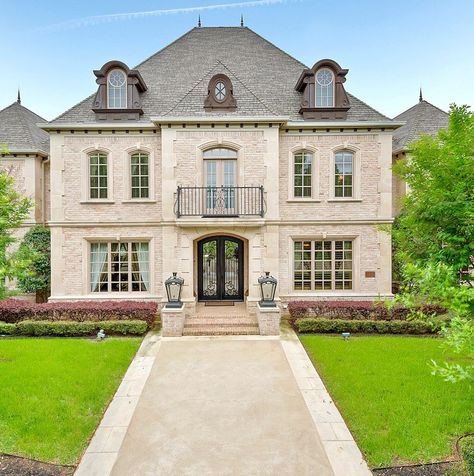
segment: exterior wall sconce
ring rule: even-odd
[[[178,277],[176,272],[172,272],[174,274],[165,281],[165,285],[167,294],[168,302],[164,307],[171,308],[181,308],[183,304],[181,301],[181,295],[182,287],[184,283],[184,278]]]
[[[265,272],[265,276],[261,276],[257,279],[260,286],[261,296],[260,307],[277,307],[274,301],[277,283],[277,279],[269,274],[271,272]]]

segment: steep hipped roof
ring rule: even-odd
[[[46,120],[28,109],[16,101],[11,105],[0,111],[0,144],[6,144],[7,148],[9,152],[19,153],[34,152],[48,154],[49,150],[49,134],[39,128],[36,124],[46,122]]]
[[[394,153],[406,150],[408,145],[415,140],[422,134],[435,135],[439,129],[447,127],[448,123],[449,115],[437,107],[422,99],[415,105],[394,118],[395,121],[404,121],[407,123],[394,131],[393,138],[393,151]]]
[[[206,113],[203,107],[209,80],[214,74],[223,73],[229,76],[233,84],[237,107],[236,111],[223,113],[230,116],[283,116],[293,120],[303,120],[299,112],[302,94],[295,90],[296,82],[306,66],[254,32],[246,27],[198,27],[191,30],[134,68],[140,72],[149,90],[142,94],[142,108],[144,112],[141,120],[148,122],[151,116],[186,116],[205,117]],[[92,107],[93,95],[87,98],[54,120],[53,123],[92,123],[96,121]],[[390,120],[350,94],[351,107],[347,116],[347,121],[390,121]]]

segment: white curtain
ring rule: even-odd
[[[91,265],[91,291],[95,292],[99,291],[100,283],[100,278],[102,271],[106,265],[107,258],[108,252],[106,243],[92,243],[91,248],[93,259]]]
[[[137,248],[137,253],[139,269],[141,275],[141,279],[147,291],[149,291],[149,252],[147,243],[140,243]]]

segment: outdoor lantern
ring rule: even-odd
[[[267,271],[264,276],[260,276],[258,279],[258,283],[260,284],[261,296],[260,307],[276,307],[274,300],[276,289],[277,284],[277,280],[275,277],[271,276],[269,272]]]
[[[168,278],[165,282],[165,284],[168,300],[166,307],[171,308],[182,308],[181,295],[182,287],[184,283],[184,279],[180,277],[177,277],[177,273],[173,271],[173,276]]]

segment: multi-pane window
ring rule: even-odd
[[[90,288],[91,292],[124,292],[149,291],[149,242],[95,242],[90,244]]]
[[[148,154],[137,152],[130,156],[131,172],[131,198],[149,198],[149,158]]]
[[[293,176],[294,182],[294,197],[303,197],[310,198],[312,195],[312,170],[313,154],[306,151],[302,151],[294,154],[294,172]]]
[[[335,163],[334,178],[335,181],[334,188],[335,197],[353,197],[353,153],[349,151],[340,151],[335,154],[334,165]]]
[[[334,107],[334,77],[333,73],[330,69],[326,68],[322,68],[317,71],[315,79],[316,87],[316,107]]]
[[[349,290],[353,288],[353,242],[350,240],[299,240],[294,242],[294,290],[316,291],[325,290]]]
[[[126,108],[127,100],[126,96],[127,92],[126,77],[125,73],[119,69],[114,69],[109,73],[107,83],[107,99],[108,108]]]
[[[89,155],[89,193],[91,199],[107,199],[108,195],[108,174],[107,155],[100,152],[95,152]]]

